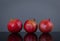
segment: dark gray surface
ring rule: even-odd
[[[37,37],[37,41],[39,41],[40,38],[42,40],[42,38],[39,37],[43,37],[44,40],[47,40],[50,39],[51,41],[60,41],[60,32],[53,32],[53,33],[45,34],[43,35],[43,33],[37,32],[37,33],[29,34],[24,32],[19,33],[20,36],[24,40],[24,38],[27,35],[28,36],[30,35],[34,36],[35,38]],[[8,39],[14,40],[13,39],[17,40],[16,37],[18,38],[19,36],[17,37],[17,35],[8,32],[2,32],[0,33],[0,41],[10,41]],[[14,38],[12,36],[14,36]],[[44,37],[45,35],[46,37]],[[13,39],[10,38],[13,38]],[[35,34],[33,35],[33,34]],[[28,39],[29,40],[29,38]],[[33,40],[35,40],[33,39]],[[34,35],[35,35],[35,36]],[[9,37],[10,36],[10,37]]]
[[[23,24],[27,19],[35,18],[38,24],[42,19],[46,19],[51,18],[51,20],[54,24],[54,28],[53,33],[54,31],[57,32],[55,31],[59,32],[60,30],[60,18],[59,20],[60,14],[60,0],[0,0],[0,32],[7,32],[8,30],[7,29],[7,25],[8,21],[12,18],[20,18],[18,19],[22,20]],[[25,29],[22,29],[22,33],[24,30]],[[38,32],[40,31],[38,30],[37,30]]]

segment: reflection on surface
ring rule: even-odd
[[[33,33],[31,34],[26,34],[24,37],[24,41],[37,41],[37,36]]]
[[[39,40],[40,41],[53,41],[52,36],[48,33],[44,33],[40,35]]]
[[[3,32],[1,33],[0,34],[0,41],[8,41],[6,40],[11,41],[22,41],[22,39],[25,41],[60,41],[60,32],[55,32],[48,34],[43,34],[39,32],[38,32],[34,34],[28,34],[27,32],[27,34],[24,32],[22,32],[18,34],[11,34],[7,32],[8,33],[4,32],[6,33]],[[36,34],[36,35],[35,36],[35,34]]]
[[[10,34],[8,37],[8,41],[22,41],[22,36],[21,38],[20,34]]]
[[[9,35],[7,40],[10,41],[53,41],[53,40],[52,36],[48,33],[42,33],[40,36],[38,35],[39,33],[38,34],[34,33],[28,33],[24,35],[21,34],[25,34],[23,33],[17,34],[13,34],[13,33]],[[21,37],[23,36],[23,38]]]

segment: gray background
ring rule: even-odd
[[[52,32],[59,32],[60,30],[60,0],[0,0],[0,32],[8,32],[7,28],[7,24],[10,19],[12,18],[16,18],[20,19],[23,23],[28,19],[35,18],[37,23],[39,23],[42,19],[46,19],[50,18],[51,20],[54,24],[54,28]],[[24,32],[24,29],[22,29],[22,32]],[[36,31],[39,32],[39,29]]]

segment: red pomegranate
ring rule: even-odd
[[[11,19],[8,24],[8,31],[14,33],[20,32],[21,29],[22,31],[22,24],[21,20],[17,19]]]
[[[39,28],[41,32],[46,33],[51,32],[53,28],[53,24],[50,20],[49,18],[48,20],[46,19],[44,20],[42,20],[39,24]]]
[[[24,24],[24,28],[26,32],[31,33],[36,31],[37,29],[37,24],[35,20],[35,19],[30,20],[32,19],[28,20],[26,20]]]

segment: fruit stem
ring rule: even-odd
[[[10,19],[10,21],[14,21],[14,19]]]
[[[30,19],[33,21],[35,21],[35,18],[32,18],[34,19]]]
[[[50,18],[47,20],[50,21]]]

